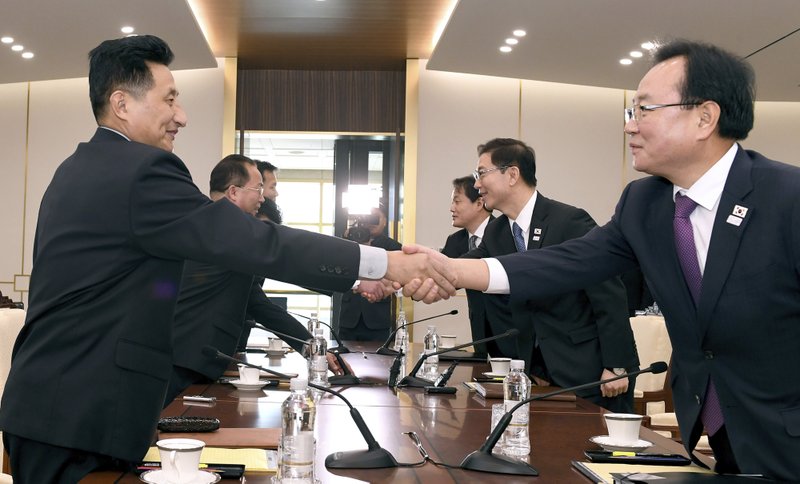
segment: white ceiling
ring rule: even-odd
[[[646,69],[647,59],[642,59],[625,68],[617,61],[645,40],[679,37],[709,41],[748,58],[756,70],[759,100],[800,102],[800,0],[460,0],[428,63],[429,69],[608,87],[634,89]],[[0,44],[0,83],[82,77],[87,75],[87,53],[103,40],[121,36],[120,26],[134,24],[138,33],[152,33],[165,39],[176,54],[174,69],[215,67],[214,55],[223,55],[223,45],[237,44],[233,27],[222,27],[205,37],[188,3],[202,6],[202,12],[222,12],[231,19],[229,25],[251,21],[234,0],[139,0],[0,0],[0,36],[11,35],[35,53],[35,59],[25,60],[7,46]],[[500,54],[498,48],[514,28],[524,28],[528,33],[510,54]],[[280,49],[281,43],[295,42],[297,33],[305,31],[300,24],[297,32],[268,32],[270,49]],[[344,7],[333,12],[338,22],[351,20],[351,30],[359,29],[359,20]],[[365,5],[378,0],[325,0],[332,5]],[[343,42],[338,49],[358,56],[357,46]],[[265,8],[282,5],[286,0],[258,0]],[[431,30],[419,29],[412,35],[433,39]],[[396,23],[421,23],[409,13],[409,18],[396,18]],[[297,6],[317,4],[314,0],[291,0]],[[202,18],[198,20],[206,28],[212,23]],[[216,39],[210,47],[205,38]]]
[[[647,68],[648,60],[643,58],[629,66],[621,66],[618,61],[643,42],[679,37],[710,42],[749,59],[756,72],[758,99],[768,101],[800,101],[800,0],[464,0],[460,0],[427,65],[428,69],[634,90]],[[510,54],[501,54],[498,49],[513,30],[521,28],[528,32]]]

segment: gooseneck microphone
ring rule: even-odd
[[[492,454],[492,450],[512,420],[513,412],[524,405],[534,401],[540,400],[564,393],[573,392],[595,387],[607,383],[645,373],[652,373],[657,374],[665,372],[668,366],[664,361],[655,362],[645,369],[637,370],[607,379],[562,389],[528,398],[519,402],[504,414],[479,450],[473,452],[466,457],[460,465],[462,469],[504,474],[538,476],[538,471],[525,462],[507,457]]]
[[[359,378],[353,374],[345,363],[339,352],[339,347],[328,349],[329,353],[333,354],[342,370],[343,375],[333,375],[328,378],[329,383],[333,385],[355,385],[360,383]],[[251,320],[246,322],[248,326],[272,333],[284,339],[300,342],[304,345],[309,345],[309,342],[301,339],[266,327],[257,322]]]
[[[437,315],[406,323],[397,327],[394,331],[392,331],[386,341],[377,349],[376,354],[394,356],[401,354],[401,352],[393,349],[388,348],[388,346],[400,329],[422,322],[448,315],[454,315],[458,314],[458,310],[456,309],[451,310],[451,311]]]
[[[338,334],[333,328],[330,324],[317,320],[316,322],[325,326],[329,328],[332,335],[337,343],[338,352],[342,354],[351,352],[343,343],[340,338]],[[297,313],[287,311],[288,314],[310,320],[311,318],[307,316]]]
[[[325,462],[327,468],[355,468],[364,469],[398,467],[398,463],[391,453],[381,447],[372,434],[359,412],[340,392],[308,382],[309,387],[337,396],[348,406],[352,418],[368,446],[368,450],[361,450],[341,452],[336,452],[327,456]],[[212,358],[223,359],[240,364],[259,369],[279,377],[289,379],[287,375],[229,356],[210,346],[205,346],[202,350],[203,355]]]
[[[439,350],[434,352],[421,355],[411,372],[398,383],[397,387],[422,387],[433,386],[433,381],[415,376],[424,362],[428,357],[435,356],[452,351],[467,347],[475,344],[479,344],[504,338],[518,335],[520,330],[513,328],[499,335],[494,336],[466,343],[452,347]]]

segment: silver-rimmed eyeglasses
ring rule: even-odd
[[[482,179],[485,175],[498,170],[503,173],[505,169],[509,168],[509,166],[501,166],[488,169],[482,169],[473,171],[472,174],[473,178],[476,180]]]
[[[233,185],[238,188],[248,190],[257,191],[261,197],[262,195],[263,197],[264,190],[264,186],[253,187],[239,186]]]
[[[680,106],[697,106],[703,103],[699,102],[695,102],[693,103],[673,103],[663,104],[633,105],[632,107],[624,109],[624,117],[626,124],[633,119],[638,123],[649,112],[662,108]]]

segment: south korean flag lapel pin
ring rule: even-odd
[[[739,205],[735,205],[733,209],[731,214],[727,217],[727,223],[732,224],[730,225],[740,226],[747,214],[749,209],[746,207]]]

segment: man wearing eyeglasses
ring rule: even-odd
[[[672,391],[681,433],[686,450],[691,452],[705,429],[716,459],[716,472],[762,474],[771,479],[795,481],[800,474],[800,255],[800,169],[768,159],[756,152],[746,150],[736,141],[745,139],[754,123],[755,75],[744,59],[711,45],[677,40],[657,49],[653,66],[641,80],[631,108],[624,112],[634,168],[654,176],[632,182],[625,188],[611,221],[581,238],[551,248],[479,261],[454,261],[449,264],[458,271],[458,286],[511,294],[512,301],[553,296],[640,266],[654,297],[665,316],[672,345]],[[431,251],[439,265],[449,262]],[[406,285],[405,293],[412,294],[415,286]],[[421,249],[406,245],[407,252]]]
[[[500,334],[514,327],[521,331],[519,338],[498,340],[487,344],[490,355],[525,360],[527,370],[541,386],[552,383],[561,387],[567,387],[607,378],[638,368],[638,358],[628,317],[625,291],[620,279],[615,278],[555,297],[510,302],[507,295],[484,295],[488,335]],[[486,226],[481,244],[463,257],[470,258],[492,257],[548,247],[583,235],[597,225],[586,211],[545,197],[537,189],[535,152],[531,147],[516,139],[498,138],[478,146],[479,161],[474,175],[474,185],[487,206],[504,214]],[[633,381],[623,379],[579,392],[580,396],[612,411],[626,413],[633,412]]]

